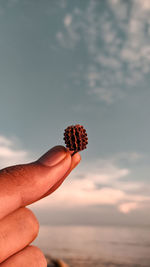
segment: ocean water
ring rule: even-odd
[[[41,226],[38,238],[34,242],[33,244],[41,248],[43,252],[54,257],[64,259],[68,263],[70,267],[138,267],[150,267],[150,228],[146,227],[141,228],[133,227],[108,227],[100,226],[96,227],[88,226]]]

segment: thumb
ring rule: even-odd
[[[64,176],[70,168],[71,164],[71,156],[69,152],[65,147],[61,146],[56,146],[49,150],[49,151],[36,161],[28,164],[18,165],[6,168],[0,171],[0,218],[19,208],[20,207],[25,206],[34,202],[37,200],[64,177]]]

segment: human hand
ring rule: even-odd
[[[57,189],[68,175],[76,166],[80,161],[81,158],[78,152],[72,156],[72,152],[69,152],[63,145],[54,147],[36,161],[27,164],[11,166],[0,171],[0,267],[43,267],[47,266],[46,260],[39,248],[29,245],[37,236],[39,228],[39,224],[34,214],[28,208],[24,207],[50,194]]]

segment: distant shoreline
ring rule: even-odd
[[[150,225],[148,224],[144,225],[144,224],[139,225],[141,224],[131,225],[133,224],[98,224],[100,225],[96,224],[91,225],[93,224],[41,224],[40,227],[84,227],[82,226],[87,227],[112,227],[117,228],[115,227],[124,228],[150,228]]]

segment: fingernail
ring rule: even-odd
[[[50,166],[49,167],[53,166],[57,164],[65,158],[67,154],[67,151],[65,147],[63,146],[56,146],[52,148],[41,157],[37,160],[41,163],[46,166]]]

